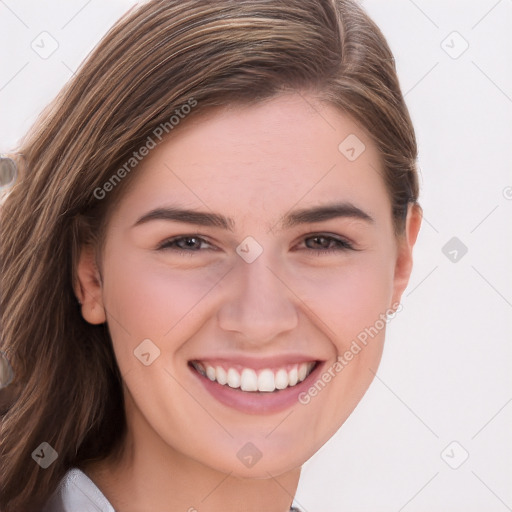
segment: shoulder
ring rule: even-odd
[[[60,482],[58,487],[41,512],[75,512],[79,510],[81,512],[115,512],[113,507],[89,477],[78,468],[73,468],[67,472]]]

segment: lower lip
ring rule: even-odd
[[[298,398],[301,393],[306,391],[316,379],[321,372],[325,362],[319,362],[312,372],[308,376],[305,380],[295,386],[286,388],[275,392],[245,392],[238,388],[232,388],[226,385],[222,385],[215,381],[211,381],[208,377],[204,376],[197,371],[193,367],[189,366],[191,371],[201,383],[209,393],[221,403],[225,405],[245,413],[252,414],[270,414],[283,411],[298,403]]]

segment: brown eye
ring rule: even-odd
[[[305,238],[305,244],[307,248],[312,250],[318,253],[328,253],[332,252],[349,250],[353,250],[353,246],[347,241],[343,239],[338,238],[331,236],[323,235],[319,234]]]

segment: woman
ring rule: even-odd
[[[399,87],[393,57],[381,32],[353,0],[219,1],[214,2],[153,0],[132,9],[110,30],[16,150],[19,178],[2,207],[2,349],[13,367],[15,396],[3,410],[0,458],[2,512],[94,510],[126,512],[143,510],[234,511],[289,511],[303,465],[339,429],[365,393],[381,358],[386,324],[397,311],[412,268],[412,251],[421,222],[416,167],[417,150],[413,127]]]

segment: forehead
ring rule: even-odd
[[[299,94],[290,94],[276,97],[254,105],[215,109],[196,116],[188,122],[184,120],[182,126],[154,148],[142,161],[120,207],[132,218],[144,208],[169,205],[218,211],[241,222],[256,217],[269,228],[286,212],[296,207],[300,208],[344,201],[362,205],[376,217],[380,208],[389,210],[390,204],[381,173],[380,157],[376,148],[367,133],[349,117],[333,107]]]

